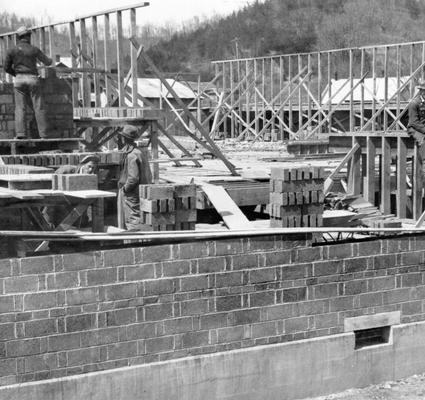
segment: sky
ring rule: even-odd
[[[0,10],[16,14],[23,17],[35,17],[38,25],[67,21],[75,19],[80,16],[86,16],[100,11],[109,10],[124,6],[131,6],[142,3],[144,1],[132,0],[20,0],[0,0]],[[201,18],[214,16],[215,14],[226,15],[255,1],[254,0],[147,0],[150,5],[137,10],[137,22],[139,26],[145,23],[157,25],[163,25],[167,23],[179,24],[196,16]]]

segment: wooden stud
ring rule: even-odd
[[[132,45],[130,46],[131,50],[130,52],[131,60],[132,87],[131,91],[132,95],[132,106],[137,108],[138,104],[138,75],[137,66],[138,62],[137,57],[137,49]],[[135,7],[130,10],[130,36],[137,38],[136,10]]]
[[[399,137],[397,139],[397,184],[396,207],[396,214],[398,218],[406,218],[407,204],[406,182],[407,174],[407,170],[406,166],[407,162],[407,152],[406,139]]]
[[[80,55],[79,53],[80,59],[80,63],[82,68],[86,68],[89,66],[86,59],[87,55],[87,39],[86,22],[83,18],[79,20],[80,28]],[[82,83],[81,89],[82,107],[91,107],[90,89],[90,85],[88,75],[86,72],[82,72],[81,85]]]
[[[421,148],[415,144],[414,150],[413,163],[413,186],[412,190],[413,196],[413,219],[417,221],[422,213],[422,202],[423,180],[423,174],[422,170],[423,164],[423,155],[422,157],[423,145]]]
[[[98,55],[98,30],[97,17],[92,17],[92,62],[93,68],[97,68],[99,66]],[[98,73],[93,73],[94,92],[95,98],[95,107],[101,107],[100,94],[100,82]]]
[[[117,28],[116,26],[117,32],[116,42],[117,48],[117,58],[116,56],[117,64],[117,69],[118,77],[117,75],[118,85],[118,99],[119,107],[125,107],[125,102],[124,71],[124,51],[123,46],[124,42],[122,22],[122,12],[118,10],[116,14]]]
[[[106,72],[104,76],[105,86],[105,94],[107,101],[108,106],[112,98],[112,90],[111,83],[107,75],[111,70],[111,57],[109,48],[110,38],[110,18],[109,14],[104,14],[104,36],[103,40],[104,48],[104,68]]]
[[[364,89],[364,85],[361,85],[361,95],[360,114],[360,129],[362,129],[363,128],[365,115],[364,111],[365,106],[364,101],[364,94],[365,96]],[[365,71],[365,49],[361,49],[361,59],[360,74],[362,77]]]
[[[381,161],[381,211],[385,214],[390,214],[391,210],[391,201],[390,203],[391,195],[391,179],[390,181],[391,173],[391,152],[390,139],[382,136]]]
[[[386,45],[384,52],[384,102],[386,103],[388,99],[388,53],[389,49]],[[384,109],[384,115],[383,128],[385,131],[388,127],[388,114]]]
[[[54,63],[56,59],[55,48],[55,27],[54,25],[50,25],[48,35],[49,33],[49,55],[52,59]]]
[[[376,189],[375,180],[375,167],[376,147],[374,138],[368,137],[366,139],[366,167],[365,165],[366,173],[365,191],[364,195],[365,199],[371,203],[371,204],[375,204],[375,193]]]
[[[77,51],[78,51],[77,47],[75,30],[75,26],[74,22],[70,22],[69,25],[69,40],[71,52],[71,64],[72,68],[76,68],[77,66]],[[77,79],[73,79],[72,82],[72,98],[74,108],[79,106],[79,87]]]

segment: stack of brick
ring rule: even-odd
[[[97,175],[93,174],[52,174],[52,189],[55,190],[67,191],[88,190],[94,190],[98,189],[98,179]]]
[[[324,179],[324,169],[320,167],[311,167],[307,168],[293,168],[289,169],[281,168],[271,168],[270,191],[270,227],[318,227],[322,226],[323,219],[324,195],[323,191]]]
[[[49,68],[47,73],[43,74],[44,78],[40,79],[42,91],[46,102],[47,113],[49,124],[49,136],[59,138],[74,137],[72,94],[71,86],[67,80],[57,78],[53,68]],[[0,139],[12,139],[15,135],[15,108],[13,88],[13,83],[4,83],[0,85]],[[27,106],[26,111],[25,120],[27,133],[33,137],[37,137],[37,125],[34,119],[34,113]]]
[[[154,185],[141,185],[139,190],[140,196],[140,204],[141,222],[153,231],[194,230],[197,218],[196,203],[196,185],[152,184]]]

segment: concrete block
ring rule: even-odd
[[[94,190],[98,189],[98,179],[97,175],[93,174],[57,174],[57,180],[52,181],[53,190],[73,191],[82,190]]]
[[[344,332],[350,332],[358,330],[369,329],[378,327],[389,326],[400,324],[401,318],[401,314],[399,310],[394,312],[382,313],[378,314],[361,316],[349,318],[344,318]]]

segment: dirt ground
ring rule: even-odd
[[[386,382],[378,385],[374,385],[361,389],[350,389],[340,393],[305,399],[303,400],[398,400],[402,399],[411,400],[425,400],[425,374],[415,375],[405,379],[392,382]]]

